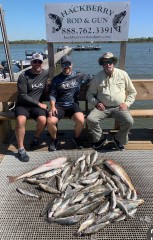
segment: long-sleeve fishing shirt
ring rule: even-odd
[[[134,101],[137,93],[135,88],[127,73],[124,71],[116,68],[115,67],[111,77],[106,76],[104,70],[100,71],[97,75],[94,76],[92,82],[91,82],[86,95],[88,102],[95,106],[98,102],[103,103],[104,106],[109,107],[116,107],[120,105],[122,103],[124,103],[129,107]]]
[[[21,105],[27,107],[33,107],[38,106],[41,97],[45,90],[47,79],[48,81],[48,71],[44,70],[39,74],[33,74],[29,71],[31,70],[26,70],[26,71],[20,74],[18,80],[17,84],[18,88],[18,97],[16,105]]]
[[[55,77],[54,77],[50,86],[49,95],[50,101],[55,101],[58,106],[65,107],[69,107],[73,105],[73,103],[78,101],[79,95],[80,87],[82,84],[86,84],[90,82],[91,80],[91,76],[88,74],[83,74],[75,72],[72,73],[72,74],[68,76],[61,73]]]

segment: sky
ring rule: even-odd
[[[81,0],[76,1],[74,0],[32,0],[1,0],[0,3],[5,13],[4,17],[8,40],[10,41],[19,40],[37,40],[46,39],[45,13],[44,9],[44,5],[50,3],[73,3],[79,2],[83,3],[87,2],[88,3],[93,2],[91,3],[102,2],[124,2],[124,0],[117,1],[113,0],[96,1],[86,0],[81,1]],[[130,12],[129,29],[129,35],[128,33],[129,38],[142,38],[153,37],[153,13],[152,15],[153,7],[153,0],[129,0],[131,4]],[[0,33],[0,41],[3,39]]]

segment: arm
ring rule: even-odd
[[[18,85],[18,101],[23,104],[28,106],[32,106],[37,107],[35,106],[45,109],[47,109],[47,105],[40,102],[39,98],[41,98],[41,96],[43,93],[43,89],[39,89],[39,91],[33,91],[32,87],[31,86],[29,91],[29,85],[27,81],[27,79],[25,73],[23,75],[22,73],[19,77],[17,85]]]
[[[132,105],[135,100],[135,98],[137,94],[137,92],[131,80],[128,75],[128,74],[125,73],[126,81],[126,89],[127,95],[125,100],[125,104],[129,107]]]
[[[94,77],[93,79],[90,83],[89,87],[87,91],[86,97],[87,101],[93,105],[94,106],[96,106],[99,101],[98,101],[96,97],[97,97],[97,92],[98,92],[95,79]]]
[[[92,76],[89,74],[87,74],[77,73],[77,80],[80,79],[81,80],[81,84],[85,84],[86,85],[90,83],[92,79]]]
[[[57,110],[55,106],[57,93],[57,87],[54,81],[54,80],[53,78],[52,82],[49,87],[49,93],[50,105],[49,116],[52,117],[50,116],[55,116],[57,114]]]
[[[32,97],[28,96],[27,85],[27,80],[24,74],[21,74],[18,79],[17,86],[18,84],[18,91],[19,97],[19,101],[21,101],[25,103],[29,103],[35,106],[38,106],[39,102],[33,99]]]

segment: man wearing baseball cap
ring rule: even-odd
[[[63,57],[62,56],[61,63],[62,72],[52,79],[49,92],[50,102],[50,107],[49,116],[47,119],[47,126],[51,136],[51,139],[48,150],[53,151],[57,150],[57,146],[59,142],[59,140],[57,137],[57,129],[56,125],[58,121],[64,117],[65,115],[67,116],[75,122],[75,126],[73,142],[78,149],[82,149],[83,148],[83,144],[80,135],[84,125],[84,116],[82,111],[78,103],[79,92],[81,84],[85,83],[89,83],[90,79],[91,81],[91,76],[88,74],[84,74],[76,72],[73,72],[72,69],[73,65],[70,56],[67,55]]]
[[[19,76],[17,84],[18,88],[18,98],[16,104],[15,110],[16,120],[16,125],[15,130],[18,147],[18,157],[20,161],[25,162],[29,161],[29,157],[24,147],[25,126],[27,118],[31,117],[35,119],[37,126],[36,132],[34,136],[30,145],[31,150],[38,147],[40,134],[42,133],[46,126],[47,109],[47,105],[41,102],[40,99],[46,88],[46,83],[48,79],[48,72],[42,68],[43,62],[43,57],[40,53],[36,53],[32,55],[31,64],[31,69],[26,70],[22,73]]]
[[[94,77],[88,89],[87,94],[87,100],[94,106],[87,118],[87,123],[92,132],[93,138],[93,148],[98,149],[102,148],[106,142],[106,138],[103,134],[100,124],[103,119],[110,117],[114,118],[119,124],[120,128],[116,134],[113,139],[115,146],[118,150],[124,150],[124,145],[128,143],[128,133],[134,122],[132,117],[129,111],[129,108],[134,101],[136,96],[136,91],[131,80],[126,72],[114,67],[118,60],[111,52],[107,52],[99,58],[99,65],[104,68],[96,75]]]

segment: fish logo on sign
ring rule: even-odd
[[[54,33],[60,30],[62,26],[62,20],[64,19],[55,14],[50,13],[48,14],[49,18],[53,21],[51,22],[55,25],[52,27],[52,33]]]
[[[125,11],[120,12],[119,14],[115,14],[115,15],[113,19],[113,27],[116,31],[121,32],[121,26],[118,25],[121,24],[122,21],[125,16],[126,16],[127,12]]]

